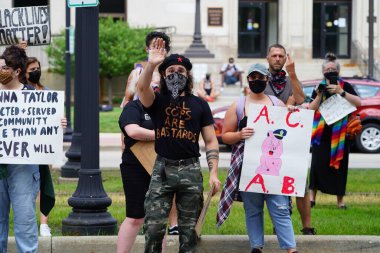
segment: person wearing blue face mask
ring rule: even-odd
[[[200,153],[198,141],[201,133],[206,147],[206,157],[210,172],[209,187],[215,186],[213,195],[217,192],[220,186],[220,182],[217,177],[219,154],[218,143],[213,126],[213,118],[207,102],[192,94],[193,85],[191,72],[192,64],[186,57],[174,53],[166,58],[165,42],[161,39],[155,39],[149,55],[148,61],[139,79],[137,87],[142,105],[149,114],[153,122],[155,133],[155,150],[157,155],[149,188],[144,204],[146,212],[144,224],[145,240],[145,252],[161,252],[161,243],[165,232],[166,222],[172,203],[174,194],[178,213],[179,241],[179,252],[195,252],[197,240],[195,226],[203,205],[203,179],[199,159]],[[150,86],[153,71],[159,64],[160,77],[160,94],[154,93]]]

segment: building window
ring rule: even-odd
[[[47,0],[15,0],[13,2],[13,7],[18,7],[35,6],[45,6],[49,5],[49,1]]]
[[[119,19],[126,20],[126,0],[114,0],[110,1],[99,1],[99,17],[111,17],[114,19]]]

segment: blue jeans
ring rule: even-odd
[[[274,226],[275,227],[278,240],[281,249],[287,249],[296,248],[296,245],[293,228],[290,216],[289,207],[289,197],[287,196],[266,194],[247,192],[241,192],[241,195],[244,205],[246,220],[246,225],[250,242],[252,248],[262,248],[264,245],[264,204],[264,199],[265,201]]]
[[[7,252],[7,247],[9,224],[10,205],[12,205],[14,220],[14,232],[17,248],[19,252],[38,252],[38,230],[36,220],[35,205],[36,207],[36,198],[40,188],[40,177],[38,165],[7,164],[8,176],[7,178],[0,180],[0,253]]]

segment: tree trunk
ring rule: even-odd
[[[112,87],[111,78],[106,79],[109,81],[108,84],[108,105],[113,106],[113,100]]]
[[[99,100],[99,104],[102,104],[104,100],[104,81],[105,83],[104,77],[100,77],[100,85]]]

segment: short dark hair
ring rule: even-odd
[[[270,50],[273,48],[279,48],[284,50],[284,51],[286,55],[286,51],[285,47],[280,44],[276,43],[277,44],[273,44],[268,47],[267,55],[268,53],[269,55]]]
[[[1,54],[1,59],[4,59],[7,66],[13,68],[11,69],[15,70],[19,68],[21,71],[19,76],[21,77],[25,75],[26,67],[27,56],[24,49],[21,48],[15,45],[11,45],[5,49],[2,55]]]
[[[147,47],[149,47],[151,43],[154,38],[162,38],[165,42],[165,48],[167,53],[169,52],[171,48],[170,46],[171,40],[170,42],[170,37],[166,34],[162,32],[155,31],[148,33],[145,40],[146,46]]]
[[[187,71],[187,80],[185,88],[185,95],[190,95],[192,94],[193,86],[193,78],[190,71]],[[170,94],[169,93],[165,79],[162,73],[161,72],[160,85],[160,93],[164,95]]]

